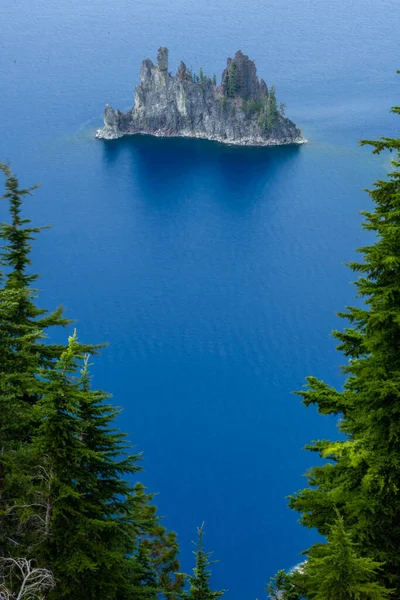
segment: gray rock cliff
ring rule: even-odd
[[[115,139],[126,135],[145,134],[166,137],[189,137],[209,139],[228,144],[262,146],[288,144],[300,144],[306,141],[294,123],[284,116],[283,109],[279,109],[276,100],[274,87],[269,90],[263,79],[259,81],[254,63],[239,50],[233,59],[228,58],[220,85],[203,74],[197,75],[188,70],[184,62],[180,63],[176,76],[171,75],[168,69],[168,49],[162,46],[158,51],[156,66],[149,58],[142,62],[139,84],[136,88],[133,108],[125,114],[107,105],[104,112],[104,127],[96,132],[96,137],[104,139]]]

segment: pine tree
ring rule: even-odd
[[[236,64],[232,61],[229,66],[228,68],[227,85],[227,90],[226,92],[228,97],[233,98],[235,97],[237,90],[237,71]]]
[[[62,307],[51,313],[45,309],[36,307],[35,301],[37,292],[32,286],[38,278],[38,274],[27,272],[31,266],[31,255],[32,243],[38,234],[47,227],[32,227],[30,219],[21,216],[24,198],[38,187],[20,188],[18,180],[7,165],[0,163],[0,169],[6,177],[6,193],[0,198],[8,201],[10,217],[10,223],[0,223],[0,238],[3,242],[0,254],[0,266],[3,270],[3,285],[2,290],[13,290],[18,293],[18,301],[9,322],[10,333],[18,331],[18,327],[23,328],[24,333],[36,334],[34,352],[40,356],[40,366],[46,366],[65,349],[64,346],[44,343],[43,333],[49,328],[69,325],[71,321],[63,317]],[[20,360],[26,356],[21,348],[17,345],[15,349],[15,358]],[[86,347],[85,351],[92,351],[94,347]]]
[[[213,85],[215,86],[217,85],[217,81],[216,74],[214,74],[212,80]]]
[[[178,558],[179,550],[176,534],[165,529],[161,524],[161,520],[157,515],[157,510],[153,502],[155,494],[149,494],[141,483],[137,483],[134,488],[135,510],[135,521],[137,525],[138,539],[137,544],[138,548],[145,552],[153,572],[156,589],[171,600],[179,599],[184,583],[184,578],[179,572],[180,566]]]
[[[34,301],[35,292],[31,287],[37,278],[37,274],[29,274],[31,242],[41,228],[30,227],[30,221],[21,217],[23,198],[31,194],[34,188],[21,189],[17,179],[7,165],[0,164],[0,170],[5,176],[5,194],[0,198],[7,201],[11,223],[0,223],[0,238],[3,243],[0,249],[0,400],[0,547],[2,556],[11,557],[32,544],[30,511],[26,509],[31,470],[29,441],[32,428],[32,407],[41,391],[41,382],[35,377],[39,367],[49,363],[49,355],[55,348],[46,349],[43,341],[45,328],[52,325],[64,325],[60,312],[45,316],[46,311],[36,308]]]
[[[48,384],[46,392],[34,407],[40,424],[34,443],[38,461],[47,473],[48,483],[43,518],[46,522],[46,536],[38,550],[39,558],[51,568],[58,584],[51,594],[52,599],[75,597],[89,600],[113,598],[123,582],[124,562],[129,554],[134,551],[135,534],[133,490],[124,476],[138,471],[138,455],[127,454],[126,436],[112,426],[119,410],[106,402],[108,396],[101,391],[91,390],[87,361],[80,373],[79,363],[84,359],[75,333],[70,337],[68,346],[52,370],[43,370],[42,377]]]
[[[277,122],[279,115],[275,89],[275,85],[272,85],[269,90],[268,95],[263,102],[259,121],[260,127],[266,131],[273,129]]]
[[[275,577],[272,578],[267,588],[268,596],[269,600],[303,600],[305,597],[305,580],[304,565],[302,564],[300,570],[299,566],[288,573],[283,570],[278,571]]]
[[[135,551],[127,560],[125,566],[126,588],[124,596],[127,600],[131,598],[147,600],[156,600],[161,596],[161,591],[157,578],[157,574],[152,563],[148,549],[140,542]]]
[[[107,402],[109,395],[91,388],[87,353],[95,353],[98,347],[79,344],[75,333],[66,345],[46,344],[46,330],[52,326],[68,324],[60,309],[50,314],[36,307],[36,294],[32,286],[38,275],[29,274],[31,242],[42,229],[30,227],[30,220],[21,218],[22,198],[32,191],[21,189],[8,167],[1,165],[6,177],[6,198],[10,205],[11,224],[0,224],[0,235],[4,242],[0,255],[0,407],[0,550],[3,557],[19,555],[34,559],[40,572],[54,572],[58,584],[49,594],[50,599],[79,597],[83,600],[121,600],[159,598],[161,593],[173,598],[183,585],[172,570],[178,569],[176,536],[160,526],[155,507],[145,511],[140,486],[133,488],[126,478],[138,470],[138,455],[130,455],[125,436],[112,426],[119,411]],[[149,543],[140,543],[144,536]]]
[[[31,222],[21,217],[22,199],[36,188],[20,189],[17,179],[6,165],[0,164],[0,169],[6,177],[6,193],[0,198],[8,202],[11,223],[0,223],[0,238],[3,243],[0,249],[1,286],[0,291],[1,344],[0,351],[0,411],[5,417],[1,422],[0,436],[3,458],[10,446],[15,447],[27,438],[27,428],[29,420],[30,407],[38,392],[40,384],[34,376],[40,359],[42,363],[47,360],[47,348],[44,352],[43,330],[49,323],[43,316],[46,311],[37,309],[33,301],[35,291],[30,287],[37,278],[37,274],[27,274],[27,268],[30,264],[31,241],[41,228],[26,227]],[[59,315],[53,315],[54,324],[66,324],[59,322]]]
[[[0,486],[0,556],[13,557],[17,551],[30,546],[32,541],[28,526],[30,518],[25,518],[26,509],[17,507],[27,505],[26,499],[30,485],[30,458],[29,447],[25,433],[30,424],[30,403],[24,400],[37,389],[33,374],[37,366],[37,356],[28,349],[37,336],[37,332],[32,332],[29,327],[14,325],[13,318],[21,302],[21,296],[25,296],[24,291],[0,288]],[[14,352],[16,348],[20,349],[18,353]]]
[[[36,534],[41,530],[36,527],[38,518],[35,498],[31,497],[33,475],[37,475],[40,465],[35,464],[32,453],[31,441],[37,425],[33,418],[33,407],[43,393],[44,380],[37,376],[39,369],[50,369],[54,361],[63,352],[64,346],[46,343],[46,332],[50,327],[65,326],[70,322],[63,317],[61,307],[52,313],[37,307],[36,300],[37,293],[33,286],[39,275],[30,272],[32,242],[44,227],[32,227],[30,219],[22,217],[23,201],[37,187],[22,189],[8,166],[0,163],[0,171],[5,175],[5,194],[0,198],[8,202],[10,223],[0,223],[0,237],[2,244],[0,251],[0,411],[2,417],[0,423],[0,548],[3,556],[13,556],[23,550],[29,555],[30,549],[37,543]],[[95,347],[82,346],[82,350],[94,353]]]
[[[391,592],[377,582],[377,574],[383,565],[368,558],[364,558],[359,555],[350,534],[345,528],[343,519],[339,514],[331,528],[327,544],[315,547],[305,568],[307,575],[306,583],[307,597],[311,600],[385,600],[391,596]]]
[[[203,543],[203,525],[197,530],[198,536],[198,540],[196,544],[196,551],[193,552],[196,558],[195,561],[195,567],[193,570],[193,575],[186,575],[190,586],[189,591],[184,591],[181,598],[188,600],[213,600],[222,597],[227,590],[215,591],[217,592],[211,591],[210,584],[211,572],[209,567],[217,561],[210,561],[211,553],[204,552]]]
[[[379,180],[368,193],[375,204],[375,212],[364,211],[364,229],[376,233],[377,239],[372,245],[361,248],[363,261],[350,263],[351,270],[360,276],[355,283],[359,297],[364,300],[364,306],[350,307],[339,316],[348,320],[350,327],[333,334],[340,342],[338,348],[350,360],[343,370],[347,377],[343,392],[338,391],[313,377],[308,378],[308,389],[299,393],[306,406],[316,404],[320,413],[342,415],[339,428],[346,439],[337,442],[317,441],[307,447],[330,462],[312,469],[307,476],[311,487],[296,493],[290,500],[291,507],[300,512],[304,526],[315,527],[324,535],[328,534],[335,517],[335,505],[339,508],[348,529],[362,556],[384,564],[381,578],[386,587],[396,587],[396,594],[400,595],[400,554],[398,550],[400,535],[400,505],[399,482],[400,456],[400,355],[399,351],[400,323],[400,140],[386,137],[376,141],[362,141],[373,146],[375,154],[385,150],[398,153],[392,163],[393,169],[387,180]],[[400,114],[400,107],[394,107],[393,112]]]

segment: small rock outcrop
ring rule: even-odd
[[[164,47],[160,47],[158,51],[157,60],[157,65],[160,71],[165,73],[168,72],[168,52],[169,54],[168,48]]]
[[[193,74],[181,60],[175,77],[168,72],[168,48],[162,47],[158,50],[156,66],[149,58],[142,62],[139,84],[136,88],[133,108],[125,114],[107,105],[104,112],[104,127],[96,132],[96,137],[104,139],[115,139],[126,135],[145,134],[166,137],[189,137],[209,139],[228,144],[262,146],[289,144],[300,144],[306,141],[294,123],[285,117],[283,107],[279,108],[276,99],[274,87],[268,89],[264,80],[259,81],[254,62],[239,50],[233,58],[228,58],[227,65],[222,74],[221,84],[217,85],[216,76],[212,79],[205,75],[201,68],[199,74]]]

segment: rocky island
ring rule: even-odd
[[[184,137],[201,138],[234,145],[265,146],[289,144],[301,144],[306,141],[294,123],[285,116],[284,106],[277,103],[274,86],[268,89],[264,79],[259,80],[254,62],[239,50],[232,59],[227,58],[227,65],[222,74],[221,82],[218,86],[215,74],[212,78],[205,76],[201,68],[198,75],[194,73],[182,61],[175,76],[168,71],[168,48],[162,47],[158,51],[157,64],[146,58],[142,63],[139,84],[136,88],[133,108],[125,113],[106,104],[104,115],[104,127],[96,132],[96,137],[107,140],[120,138],[126,135],[145,134],[163,137]]]

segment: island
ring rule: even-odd
[[[215,75],[211,78],[205,75],[201,68],[198,75],[181,62],[175,76],[168,71],[168,49],[162,46],[158,51],[156,66],[149,58],[142,61],[140,81],[135,90],[134,106],[126,114],[106,104],[103,117],[105,126],[96,133],[97,138],[111,140],[128,135],[144,134],[162,137],[178,137],[201,138],[227,144],[245,146],[268,146],[288,144],[302,144],[306,142],[297,126],[285,116],[285,108],[283,104],[278,105],[274,86],[268,87],[263,79],[258,79],[255,63],[239,50],[233,58],[228,58],[219,85]]]

